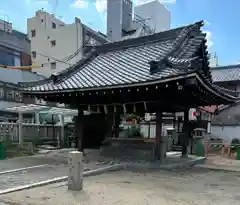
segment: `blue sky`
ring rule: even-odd
[[[240,63],[240,55],[239,51],[240,41],[240,28],[239,24],[240,18],[240,0],[159,0],[169,8],[172,14],[172,28],[186,24],[189,24],[195,21],[204,20],[206,21],[204,29],[208,33],[209,47],[210,52],[217,52],[220,64],[224,65]],[[105,0],[26,0],[1,0],[0,11],[0,18],[10,21],[17,30],[26,32],[26,19],[35,15],[35,11],[42,8],[49,12],[55,13],[57,17],[61,18],[67,23],[72,23],[75,16],[79,17],[84,23],[93,28],[101,31],[105,33],[106,27],[106,15]],[[133,4],[140,4],[148,0],[135,0]]]

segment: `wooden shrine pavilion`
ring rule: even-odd
[[[206,34],[200,29],[203,25],[203,20],[190,25],[175,29],[158,33],[152,35],[105,44],[98,46],[92,46],[86,56],[75,65],[47,79],[29,84],[22,84],[24,94],[29,95],[49,101],[68,104],[78,109],[79,113],[77,124],[78,147],[81,148],[82,139],[85,139],[81,132],[83,119],[83,110],[96,111],[104,113],[108,116],[112,116],[121,113],[156,113],[156,122],[157,126],[156,131],[155,155],[157,159],[161,159],[165,156],[161,151],[162,142],[161,133],[161,113],[166,112],[177,112],[182,111],[185,113],[184,122],[187,125],[188,121],[188,110],[195,107],[233,103],[238,99],[236,93],[222,88],[214,84],[212,80],[211,72],[209,67]],[[185,125],[185,137],[183,140],[183,154],[186,154],[186,147],[189,131]]]

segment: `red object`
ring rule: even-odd
[[[194,118],[195,117],[197,116],[196,111],[193,112],[193,113]]]

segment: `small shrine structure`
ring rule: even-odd
[[[211,72],[209,67],[206,35],[201,29],[203,25],[203,20],[190,25],[142,37],[115,42],[92,47],[86,55],[75,65],[47,79],[29,84],[22,84],[24,94],[54,102],[64,103],[78,109],[78,113],[76,124],[77,145],[80,150],[83,149],[82,145],[87,136],[83,136],[84,122],[83,110],[100,112],[106,115],[106,121],[113,125],[116,117],[123,113],[136,113],[140,115],[146,113],[156,113],[156,136],[154,145],[155,155],[155,159],[162,160],[165,156],[163,147],[164,145],[162,135],[162,113],[167,112],[171,113],[178,112],[184,112],[184,137],[182,137],[182,156],[187,155],[187,144],[189,135],[188,120],[188,112],[190,108],[195,108],[201,106],[208,106],[234,103],[238,98],[235,92],[223,89],[213,83]]]

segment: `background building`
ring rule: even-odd
[[[170,29],[171,19],[171,14],[169,10],[157,0],[152,2],[148,3],[135,7],[133,13],[133,5],[132,0],[107,0],[107,37],[112,41],[119,41],[123,39],[139,37],[140,36],[152,34],[156,32],[159,32]]]
[[[24,103],[35,103],[35,99],[27,97],[23,97],[20,92],[19,82],[31,82],[41,80],[45,78],[33,72],[18,69],[13,69],[6,66],[27,66],[31,65],[30,45],[30,41],[27,36],[27,35],[21,32],[17,31],[12,28],[12,24],[4,20],[0,20],[0,121],[15,121],[19,118],[17,113],[10,113],[3,110],[6,108],[20,105]]]
[[[216,116],[215,115],[212,121],[212,126],[211,130],[212,134],[216,136],[230,141],[231,139],[236,138],[240,139],[239,132],[240,134],[240,103],[230,105],[226,106],[219,106],[219,110]],[[240,89],[240,65],[231,65],[229,66],[213,67],[212,69],[212,73],[213,79],[215,83],[216,84],[223,87],[227,89],[230,94],[232,90],[233,91],[237,91],[239,97]]]
[[[17,106],[21,105],[25,103],[32,103],[32,104],[36,103],[35,99],[24,96],[21,95],[20,90],[19,82],[31,82],[40,80],[44,79],[44,77],[37,74],[29,71],[25,71],[18,69],[13,69],[0,67],[0,121],[17,120],[18,118],[18,114],[16,113],[11,113],[4,111],[5,108]]]
[[[28,36],[31,41],[31,48],[32,60],[33,64],[37,64],[41,66],[34,70],[38,73],[48,77],[53,73],[57,73],[73,65],[81,59],[84,54],[83,48],[86,42],[92,44],[102,43],[107,42],[106,37],[102,34],[94,31],[81,23],[80,19],[76,18],[74,23],[70,24],[66,24],[62,21],[58,19],[54,16],[42,10],[36,12],[35,16],[27,20],[27,24]]]
[[[107,37],[112,41],[117,41],[121,40],[124,33],[131,29],[132,19],[132,13],[133,5],[132,0],[108,0],[107,3]]]
[[[12,28],[12,24],[6,21],[0,19],[0,37],[1,35],[0,42],[0,64],[3,65],[14,66],[27,65],[31,65],[30,46],[30,40],[28,39],[26,34],[20,32],[13,29]]]
[[[159,2],[159,0],[154,0],[154,1],[144,4],[137,6],[134,9],[135,18],[139,16],[142,17],[150,28],[156,33],[170,29],[171,21],[171,13],[164,5]]]

